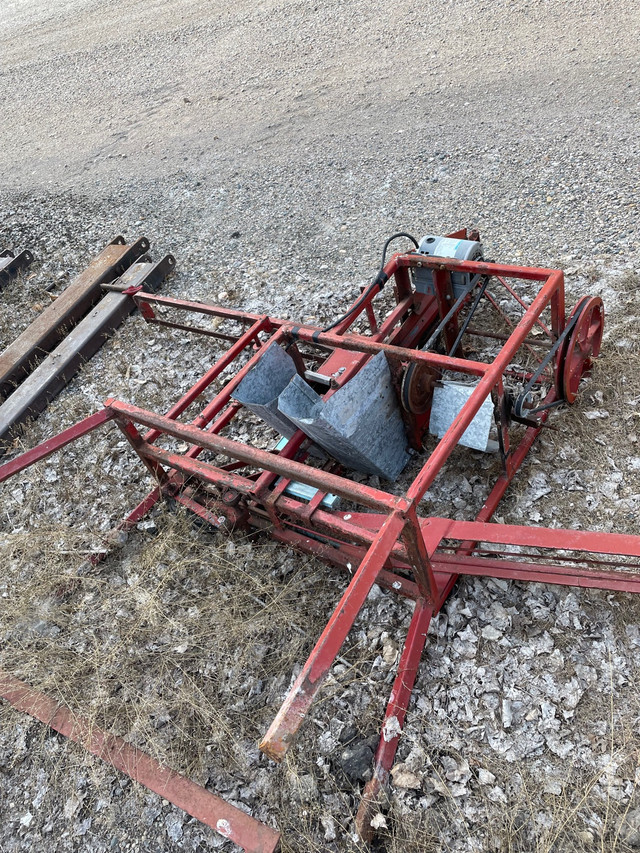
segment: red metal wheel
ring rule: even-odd
[[[558,375],[562,377],[562,391],[565,401],[571,404],[576,400],[579,384],[582,377],[591,367],[593,359],[599,355],[604,327],[604,309],[601,297],[587,297],[579,302],[572,313],[572,317],[578,312],[578,318],[566,344],[562,349],[562,354],[558,367]]]
[[[438,377],[436,371],[428,365],[423,363],[410,363],[406,369],[401,383],[401,402],[405,411],[415,414],[425,414],[429,409],[432,401],[434,385]]]

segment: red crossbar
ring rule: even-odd
[[[18,710],[29,714],[51,728],[79,744],[85,749],[183,810],[221,835],[237,844],[249,853],[275,853],[279,848],[280,834],[182,775],[171,770],[137,748],[130,745],[121,738],[104,731],[93,723],[76,715],[68,708],[14,677],[0,670],[0,696]]]

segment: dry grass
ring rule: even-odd
[[[316,795],[321,776],[315,764],[317,735],[335,714],[351,719],[347,712],[356,693],[381,691],[370,675],[374,654],[362,630],[345,647],[336,671],[331,675],[300,746],[281,768],[261,759],[256,747],[288,687],[295,666],[304,660],[344,587],[345,579],[333,580],[326,567],[263,539],[227,538],[193,526],[191,519],[163,508],[156,518],[157,534],[133,532],[124,551],[117,552],[96,569],[87,569],[84,559],[88,544],[100,535],[63,527],[40,532],[4,534],[1,540],[7,568],[0,583],[1,667],[47,693],[102,728],[122,736],[169,766],[221,791],[237,790],[259,778],[258,800],[265,802],[263,818],[271,814],[295,842],[294,850],[321,850],[318,840],[323,814],[305,794],[311,778]],[[41,725],[31,730],[29,751],[36,768],[40,761],[55,781],[61,801],[73,794],[75,776],[57,768],[61,753],[50,754],[51,737]],[[357,718],[359,732],[372,736],[383,707],[374,701]],[[344,799],[345,827],[353,810],[353,798],[330,780],[335,796]],[[72,761],[95,769],[100,763],[71,749]],[[10,713],[0,719],[10,741],[18,716]],[[91,772],[98,791],[112,777],[106,770]]]
[[[289,672],[308,646],[307,631],[299,624],[313,625],[312,607],[303,612],[321,581],[316,567],[303,560],[284,557],[268,545],[218,541],[203,531],[194,531],[183,515],[163,514],[159,522],[158,536],[134,535],[129,541],[126,558],[112,557],[96,570],[76,572],[87,539],[86,532],[75,535],[68,530],[48,530],[42,535],[7,535],[4,543],[10,569],[5,573],[0,610],[4,644],[0,657],[2,667],[41,688],[99,724],[151,748],[172,765],[180,764],[194,742],[217,748],[223,761],[235,764],[243,760],[232,744],[240,737],[259,737],[259,709],[266,699],[262,693],[252,701],[258,680]],[[184,769],[191,774],[203,772],[192,760]]]

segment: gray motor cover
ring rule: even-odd
[[[458,238],[429,235],[425,235],[420,241],[418,252],[424,255],[470,261],[483,260],[483,248],[481,242]],[[415,287],[418,292],[434,295],[433,281],[431,271],[421,268],[413,268],[412,272]],[[467,273],[452,272],[453,295],[457,298],[465,287],[471,282],[471,276]]]
[[[453,258],[460,260],[475,260],[482,259],[483,254],[482,249],[482,244],[477,241],[458,238],[429,235],[425,235],[420,242],[418,250],[421,254],[429,255],[438,257]]]

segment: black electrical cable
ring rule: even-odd
[[[419,244],[415,237],[407,232],[397,232],[387,239],[383,249],[381,264],[378,274],[378,276],[381,274],[385,264],[386,254],[388,247],[392,241],[401,237],[404,237],[412,241],[416,249],[419,249]]]
[[[393,240],[404,237],[412,241],[417,250],[419,246],[418,241],[410,234],[406,232],[397,232],[387,239],[383,248],[381,264],[378,273],[372,282],[348,311],[328,326],[322,329],[323,333],[330,331],[354,314],[369,297],[373,290],[377,287],[378,291],[382,289],[388,278],[384,273],[384,269],[388,247]]]

